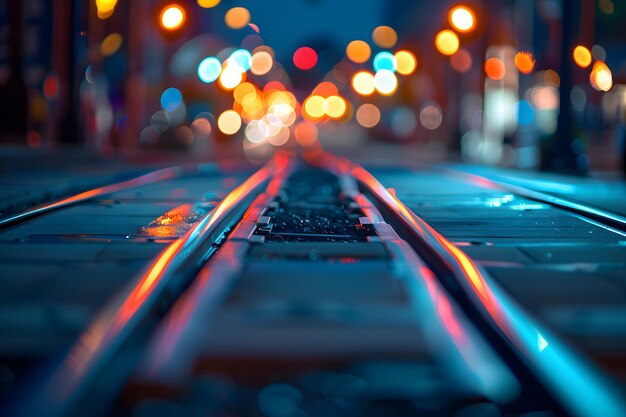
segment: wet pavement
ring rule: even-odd
[[[373,168],[372,172],[385,186],[394,188],[401,201],[488,271],[507,292],[538,320],[563,337],[577,350],[592,358],[594,362],[626,383],[626,234],[586,219],[578,215],[507,192],[476,184],[475,178],[469,177],[462,181],[457,173],[444,174],[439,170],[416,171],[402,168]],[[598,202],[599,199],[585,195],[584,191],[591,180],[569,178],[569,183],[562,186],[576,187],[582,183],[578,200]],[[619,205],[608,204],[610,209],[624,203],[626,195],[612,194],[611,199]],[[547,183],[548,179],[535,175],[534,181]],[[593,180],[596,185],[593,189],[603,191],[604,187],[596,187],[602,182]],[[623,187],[622,183],[610,187]]]
[[[480,171],[464,166],[444,166],[415,168],[391,167],[387,164],[365,164],[384,186],[393,188],[401,201],[488,271],[504,289],[531,314],[599,366],[626,383],[626,234],[573,213],[499,189],[464,176],[460,170],[516,184],[618,213],[624,213],[626,198],[621,182],[521,173],[512,181],[513,172],[495,169]],[[30,367],[62,355],[106,301],[119,291],[173,240],[179,237],[252,172],[250,168],[225,170],[213,164],[204,164],[197,172],[91,199],[3,229],[0,233],[0,361],[4,375],[2,391],[15,385]],[[9,196],[5,201],[21,201],[21,205],[29,205],[27,195],[37,195],[38,201],[105,184],[147,171],[119,164],[102,170],[98,176],[86,172],[77,179],[73,169],[58,170],[59,175],[32,175],[19,192],[11,194],[21,180],[4,177],[0,189]]]

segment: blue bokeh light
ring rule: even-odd
[[[375,71],[386,70],[390,71],[395,72],[397,68],[397,61],[395,57],[392,53],[385,51],[378,53],[375,57],[373,61],[373,66]]]
[[[162,93],[161,98],[161,105],[163,109],[169,112],[173,112],[181,105],[183,101],[181,92],[177,89],[173,87],[167,89]]]
[[[201,61],[198,67],[197,73],[200,80],[205,83],[211,83],[215,81],[219,76],[222,69],[222,65],[218,58],[214,57],[208,57]]]
[[[230,55],[230,59],[234,61],[243,71],[247,71],[250,69],[251,65],[252,56],[248,50],[244,49],[237,49]]]
[[[527,126],[531,124],[534,120],[535,112],[532,105],[528,101],[524,100],[520,100],[520,101],[516,103],[517,116],[519,125],[523,126]]]

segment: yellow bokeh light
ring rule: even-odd
[[[241,7],[234,7],[227,11],[225,15],[225,22],[228,27],[232,29],[241,29],[245,27],[250,21],[251,17],[250,13],[247,8]]]
[[[339,96],[333,95],[326,98],[324,108],[326,114],[330,117],[336,119],[341,118],[345,113],[347,108],[345,100]]]
[[[597,90],[606,92],[610,90],[613,86],[613,82],[612,73],[607,65],[602,61],[596,61],[593,66],[589,77],[592,87]]]
[[[397,63],[397,73],[404,75],[410,75],[416,70],[417,66],[417,60],[414,54],[409,51],[405,50],[401,50],[394,53]]]
[[[113,54],[118,51],[121,46],[123,42],[123,38],[121,34],[117,33],[111,33],[103,40],[100,46],[100,51],[103,56],[109,56]]]
[[[172,4],[165,7],[162,12],[160,17],[160,21],[161,25],[164,29],[172,31],[180,28],[184,24],[185,18],[185,13],[184,9],[180,6],[176,4]]]
[[[369,128],[376,126],[379,122],[381,117],[380,111],[376,105],[368,103],[365,103],[358,108],[356,112],[356,119],[359,124],[364,127]]]
[[[452,27],[461,32],[467,32],[472,30],[475,26],[475,18],[474,14],[472,10],[465,6],[457,6],[452,8],[449,14],[449,21]]]
[[[520,72],[524,74],[528,74],[532,72],[535,64],[535,60],[530,52],[524,52],[520,51],[515,55],[514,60],[515,65]]]
[[[365,71],[361,71],[356,73],[352,79],[352,86],[355,91],[359,94],[364,96],[371,95],[375,89],[374,76],[372,73]]]
[[[238,65],[225,65],[219,77],[219,83],[224,89],[228,90],[232,90],[238,86],[243,80],[244,74],[241,70]]]
[[[240,84],[235,88],[233,92],[233,96],[236,102],[244,106],[255,101],[257,95],[257,91],[256,87],[252,84],[248,82],[245,82]]]
[[[307,98],[304,103],[303,106],[305,112],[310,118],[314,119],[318,119],[322,118],[325,114],[326,100],[320,96],[315,95]]]
[[[211,8],[216,6],[222,1],[220,0],[197,0],[197,3],[200,7],[205,8]]]
[[[115,7],[117,3],[117,0],[96,0],[96,5],[98,18],[105,19],[111,16],[114,12]]]
[[[592,55],[589,49],[581,45],[575,47],[573,53],[573,57],[574,61],[578,66],[582,68],[586,68],[590,66],[592,61]]]
[[[217,123],[219,130],[223,133],[227,135],[233,135],[238,132],[241,127],[242,123],[241,119],[239,115],[236,111],[232,110],[225,110],[218,118]]]
[[[442,54],[450,56],[455,54],[458,51],[460,44],[458,36],[453,31],[449,30],[442,30],[436,35],[435,42],[436,47]]]
[[[368,61],[371,55],[371,49],[368,43],[364,41],[360,40],[354,40],[349,43],[346,48],[346,55],[352,62],[357,63],[364,63]]]
[[[397,35],[396,31],[392,28],[388,26],[377,26],[372,33],[372,37],[375,44],[382,48],[391,48],[396,45],[397,39]]]
[[[269,52],[265,51],[258,51],[252,55],[250,71],[256,75],[264,75],[268,73],[272,69],[273,65],[273,60],[272,56]]]

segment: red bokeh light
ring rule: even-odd
[[[294,53],[293,58],[294,65],[298,68],[302,70],[310,70],[316,65],[318,58],[317,54],[315,50],[309,47],[302,47],[297,49]]]

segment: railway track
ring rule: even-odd
[[[10,409],[20,415],[247,415],[278,417],[313,415],[536,416],[623,416],[626,408],[605,378],[534,319],[499,287],[486,271],[414,213],[361,166],[327,154],[306,160],[279,155],[230,193],[183,236],[173,241],[147,268],[103,307],[62,361],[38,383],[34,396]],[[10,225],[41,212],[7,220]]]

